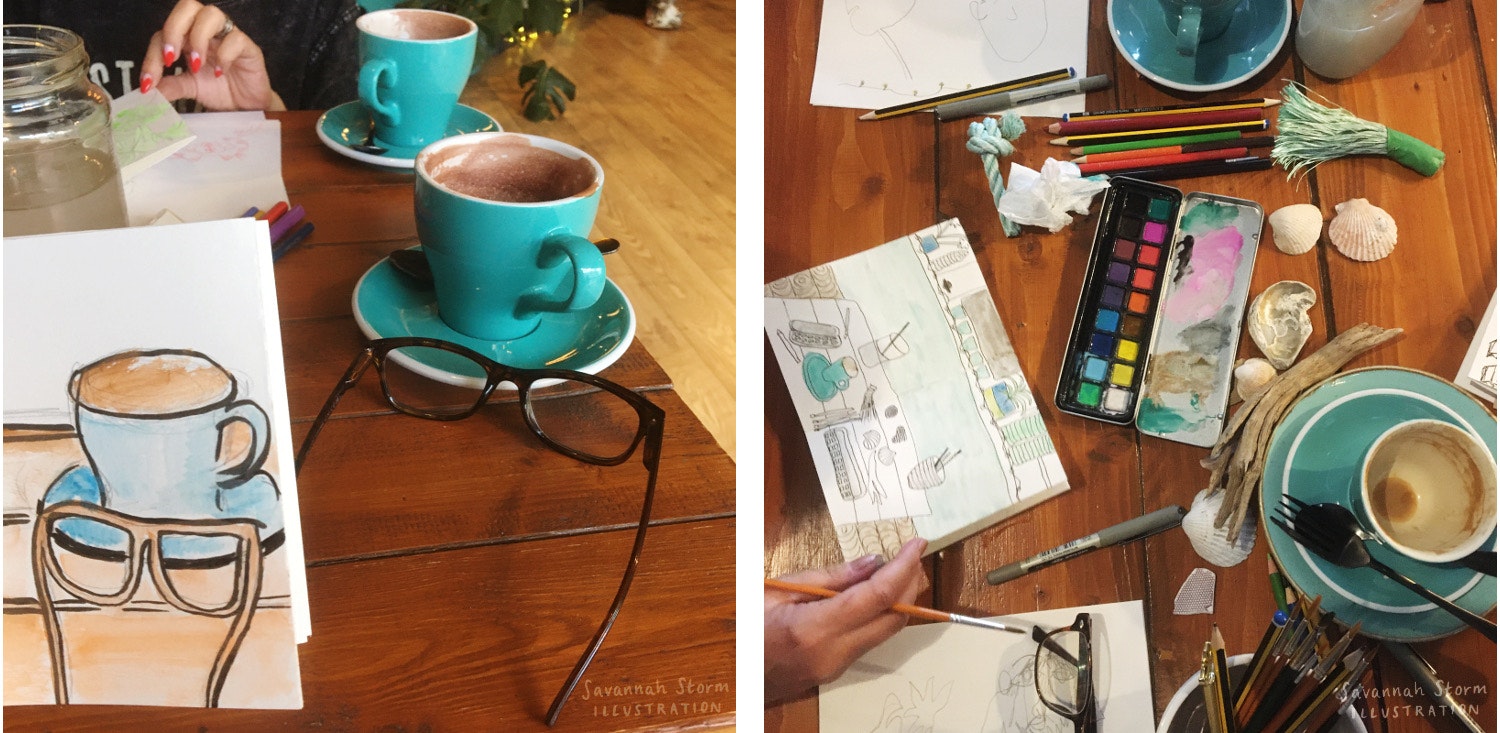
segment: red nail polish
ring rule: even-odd
[[[140,90],[142,94],[147,93],[151,90],[153,83],[153,78],[149,75],[142,74],[140,81]]]
[[[214,68],[214,77],[218,78],[222,77],[224,73],[221,67],[216,65]]]
[[[189,68],[192,73],[196,73],[201,69],[202,63],[202,57],[197,51],[189,53]]]
[[[172,45],[164,45],[162,53],[164,66],[169,66],[173,64],[177,58],[177,51]]]

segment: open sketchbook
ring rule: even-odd
[[[5,239],[4,243],[4,704],[124,704],[297,709],[302,704],[297,649],[310,627],[280,330],[266,222],[234,220]]]
[[[807,438],[844,556],[850,559],[873,553],[891,556],[905,540],[921,535],[933,552],[1069,487],[1065,474],[960,223],[953,219],[847,258],[770,283],[765,290],[765,327]]]
[[[910,626],[860,658],[841,677],[819,690],[819,713],[821,730],[872,732],[920,730],[936,733],[1072,733],[1074,724],[1041,703],[1034,682],[1036,642],[1028,635],[947,623]],[[1044,611],[1005,617],[1006,622],[1019,619],[1047,630],[1071,625],[1079,612],[1090,612],[1098,721],[1100,733],[1138,733],[1155,729],[1143,609],[1140,600],[1118,603]]]
[[[1473,337],[1464,361],[1454,381],[1457,385],[1477,395],[1493,404],[1496,402],[1497,340],[1496,302],[1500,292],[1493,296]]]

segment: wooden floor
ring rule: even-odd
[[[558,36],[540,39],[527,48],[514,48],[492,59],[469,84],[461,101],[491,115],[507,130],[543,135],[572,143],[596,156],[606,171],[606,186],[595,231],[622,241],[622,249],[606,261],[608,273],[631,301],[639,317],[638,337],[671,376],[679,394],[731,456],[735,454],[734,246],[735,226],[735,33],[733,0],[684,0],[684,25],[674,32],[650,29],[641,18],[607,12],[603,3],[587,3]],[[519,66],[535,58],[545,59],[575,82],[579,94],[561,119],[534,124],[522,117],[517,76]]]

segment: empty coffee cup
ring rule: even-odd
[[[426,147],[416,158],[415,204],[417,231],[432,272],[440,318],[450,327],[473,338],[495,341],[520,338],[537,329],[543,313],[589,308],[599,299],[606,281],[604,262],[598,248],[588,239],[597,211],[605,175],[596,160],[574,147],[548,138],[512,133],[476,133],[452,137]]]
[[[1350,498],[1363,523],[1393,549],[1419,560],[1436,563],[1454,561],[1481,548],[1496,527],[1496,463],[1486,446],[1464,428],[1438,420],[1423,419],[1401,422],[1380,435],[1367,452]]]
[[[1241,0],[1161,0],[1162,9],[1166,14],[1169,28],[1174,29],[1178,53],[1184,56],[1195,56],[1200,44],[1216,39],[1225,32]]]
[[[269,455],[269,424],[267,415],[256,403],[238,398],[236,381],[229,372],[203,354],[183,350],[123,351],[75,370],[69,385],[78,435],[100,488],[101,504],[110,509],[137,517],[191,519],[216,518],[225,503],[221,492],[231,491],[255,477]]]
[[[445,136],[449,120],[474,64],[477,24],[459,15],[433,10],[401,8],[369,12],[358,19],[360,67],[358,81],[360,100],[374,119],[374,144],[386,147],[420,147]]]

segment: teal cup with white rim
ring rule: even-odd
[[[385,147],[419,147],[443,138],[451,116],[473,66],[478,28],[474,22],[456,14],[424,9],[400,8],[367,13],[357,20],[360,67],[358,81],[360,100],[374,121],[374,144]]]
[[[500,341],[521,338],[536,330],[544,313],[586,309],[597,302],[607,282],[603,256],[588,237],[598,210],[605,174],[597,161],[580,149],[552,139],[516,133],[492,132],[458,135],[425,147],[415,160],[415,208],[417,231],[433,276],[439,317],[454,330],[477,339]]]
[[[1181,56],[1195,56],[1199,46],[1223,35],[1242,0],[1161,0],[1162,8],[1167,17],[1167,26],[1174,31],[1177,51]]]

